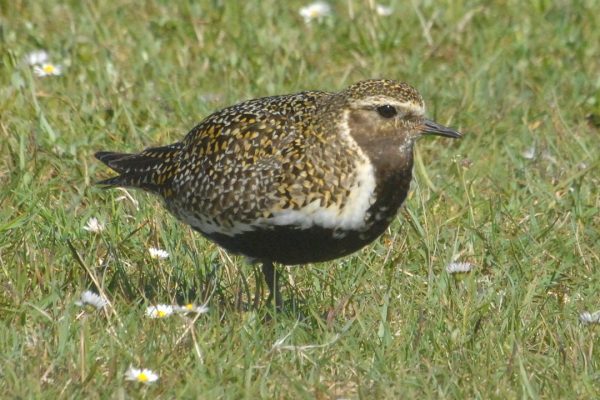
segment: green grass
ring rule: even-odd
[[[363,2],[335,2],[333,18],[306,26],[297,11],[305,3],[268,1],[225,2],[111,1],[0,2],[0,397],[5,398],[369,398],[598,398],[600,394],[600,326],[580,324],[579,313],[600,309],[600,45],[600,16],[596,1],[397,2],[392,17],[376,17]],[[422,91],[430,116],[465,133],[463,141],[436,139],[419,142],[412,191],[400,215],[382,238],[353,256],[330,263],[290,269],[283,297],[296,300],[293,309],[265,324],[265,308],[247,311],[260,270],[218,249],[166,214],[158,200],[140,192],[130,192],[140,204],[118,199],[124,192],[99,190],[92,183],[110,173],[92,157],[95,150],[136,150],[177,140],[210,112],[239,100],[306,89],[338,90],[362,78],[384,77],[408,81]],[[211,311],[195,320],[176,316],[155,321],[144,316],[145,306],[186,301],[207,302]],[[39,78],[21,61],[26,52],[47,48],[53,61],[65,65],[63,76]],[[84,312],[73,303],[88,288],[104,293],[114,305],[108,312]],[[123,380],[129,365],[151,368],[161,374],[158,383],[147,386]],[[473,263],[477,269],[463,277],[446,274],[445,266],[455,258]],[[94,235],[81,228],[92,215],[105,222],[105,231]],[[165,248],[172,256],[160,261],[149,258],[149,246]],[[522,157],[533,145],[534,159]]]

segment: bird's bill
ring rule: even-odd
[[[426,119],[420,127],[421,132],[424,134],[442,136],[452,138],[458,138],[462,137],[462,134],[454,130],[449,128],[430,120]]]

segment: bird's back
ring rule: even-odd
[[[253,225],[285,224],[287,220],[296,224],[308,212],[318,219],[318,208],[340,209],[344,207],[354,177],[356,150],[339,142],[337,131],[324,129],[319,117],[323,103],[333,94],[325,92],[310,91],[290,95],[261,98],[240,103],[213,113],[190,131],[181,142],[166,146],[147,149],[137,154],[99,152],[97,157],[122,175],[100,182],[110,186],[129,186],[147,190],[163,197],[169,210],[180,219],[205,234],[218,233],[228,235],[254,229]]]
[[[332,95],[324,92],[303,92],[294,95],[270,97],[248,101],[225,109],[208,117],[185,137],[179,158],[178,170],[171,181],[172,195],[165,198],[169,210],[179,218],[206,235],[215,233],[230,236],[272,225],[299,224],[309,225],[312,219],[326,218],[318,209],[339,209],[343,207],[354,178],[356,150],[339,141],[338,132],[324,129],[319,120],[323,101]]]

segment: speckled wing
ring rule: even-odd
[[[303,161],[297,156],[304,154],[300,147],[308,146],[315,149],[315,139],[306,123],[311,118],[305,114],[316,107],[317,93],[307,105],[307,95],[303,95],[303,125],[295,118],[294,105],[297,95],[254,100],[225,109],[210,116],[190,132],[183,141],[184,147],[180,161],[178,175],[173,179],[174,200],[166,199],[168,208],[178,217],[204,233],[218,232],[232,234],[240,230],[246,230],[257,221],[268,219],[274,211],[293,206],[297,196],[298,181],[311,180],[309,176],[298,170]]]

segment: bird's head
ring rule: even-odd
[[[357,83],[340,92],[339,96],[343,99],[343,114],[340,121],[342,127],[348,131],[359,145],[371,147],[400,146],[400,152],[412,151],[412,145],[417,138],[423,135],[435,135],[456,138],[462,137],[460,133],[425,118],[425,108],[423,100],[418,91],[408,84],[391,80],[365,80]]]

